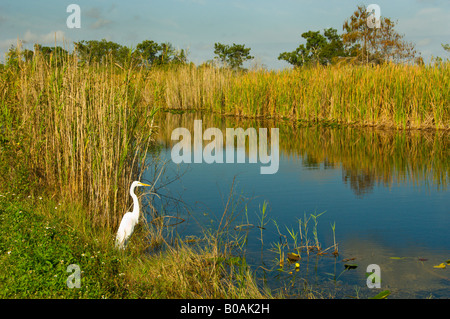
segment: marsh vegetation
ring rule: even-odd
[[[343,64],[300,68],[280,71],[254,70],[235,70],[208,65],[198,66],[182,62],[148,69],[144,64],[117,64],[110,55],[99,61],[80,63],[79,56],[54,49],[52,53],[41,52],[38,46],[30,59],[18,48],[11,62],[0,69],[0,187],[2,194],[15,193],[20,197],[2,197],[1,208],[3,233],[22,238],[5,237],[2,243],[2,267],[6,269],[16,262],[9,257],[30,256],[8,278],[14,278],[48,263],[48,274],[38,273],[42,280],[63,269],[67,262],[82,259],[80,244],[108,254],[103,261],[114,268],[98,268],[98,279],[111,276],[106,288],[98,288],[95,294],[84,292],[77,297],[240,297],[271,296],[264,288],[255,283],[253,274],[243,258],[235,259],[221,235],[231,224],[219,224],[220,233],[207,231],[201,246],[194,247],[172,240],[168,243],[160,224],[143,225],[134,238],[135,247],[123,258],[110,249],[110,240],[123,214],[131,205],[128,190],[131,181],[140,178],[148,165],[148,153],[154,148],[157,131],[164,122],[157,122],[155,116],[158,109],[176,111],[199,110],[242,118],[282,120],[289,124],[282,128],[294,136],[285,143],[309,144],[308,160],[326,158],[329,163],[342,162],[349,170],[348,181],[353,185],[363,184],[353,174],[355,165],[366,172],[377,171],[376,178],[389,183],[392,174],[388,170],[409,172],[411,167],[419,167],[411,177],[420,181],[422,173],[431,173],[439,185],[445,185],[448,181],[448,150],[438,137],[450,128],[449,100],[450,64],[414,65],[384,64],[375,66]],[[361,135],[350,145],[338,145],[332,141],[342,135],[358,135],[356,131],[342,129],[334,132],[300,131],[295,127],[314,125],[315,123],[401,129],[394,134]],[[60,244],[67,245],[63,253],[65,257],[57,260],[60,253],[59,246],[38,229],[46,222],[61,229]],[[23,297],[28,293],[3,278],[7,296]],[[58,292],[64,283],[58,280],[47,293],[35,296],[73,296]],[[51,246],[39,256],[29,254],[33,244]],[[44,281],[37,281],[28,291],[37,291]],[[127,292],[118,288],[124,277],[127,282]],[[359,149],[363,157],[354,157],[354,147]],[[401,156],[406,152],[414,155],[409,160]],[[416,129],[431,129],[425,134],[417,133]],[[148,250],[156,247],[156,252],[149,258]],[[45,199],[45,205],[38,205],[40,196]],[[298,238],[293,229],[289,229],[291,237]],[[73,243],[75,237],[87,240]],[[167,48],[161,50],[163,58]],[[56,203],[63,203],[61,210]],[[150,238],[150,245],[143,239]]]

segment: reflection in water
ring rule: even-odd
[[[368,170],[362,169],[348,169],[344,167],[342,175],[343,175],[343,180],[346,184],[349,183],[351,188],[358,197],[364,197],[362,196],[369,193],[373,190],[375,183],[376,178],[374,173]]]
[[[231,181],[236,174],[245,195],[258,197],[257,203],[250,203],[242,224],[259,223],[257,213],[263,200],[268,200],[270,221],[264,229],[264,247],[258,238],[263,233],[257,229],[249,230],[245,248],[248,261],[273,288],[290,286],[300,291],[315,282],[314,294],[329,288],[332,293],[324,292],[323,297],[345,297],[358,295],[363,299],[378,293],[366,287],[365,271],[368,264],[378,264],[381,268],[382,288],[391,290],[392,296],[410,298],[449,297],[450,272],[432,267],[449,259],[450,196],[448,190],[450,163],[450,133],[435,131],[389,131],[369,128],[332,127],[295,125],[284,122],[239,119],[208,114],[190,113],[179,114],[161,113],[157,122],[160,127],[158,140],[169,148],[178,141],[171,141],[171,131],[181,126],[193,131],[194,119],[203,120],[203,130],[214,126],[225,132],[225,128],[279,128],[280,170],[274,175],[259,175],[259,164],[193,164],[175,168],[188,171],[180,180],[182,197],[198,215],[188,214],[201,223],[207,223],[223,211]],[[324,249],[335,242],[329,224],[336,224],[336,238],[339,245],[339,255],[336,259],[331,255],[320,256],[302,255],[299,270],[280,272],[273,268],[275,255],[269,243],[279,243],[281,237],[274,220],[288,238],[287,228],[292,231],[298,228],[298,219],[309,213],[324,213],[317,231]],[[344,259],[350,259],[359,267],[344,272]],[[191,224],[183,223],[187,234],[194,234]],[[170,156],[170,151],[163,148],[161,153]],[[171,190],[178,188],[171,184]],[[248,142],[246,148],[248,162]]]
[[[349,184],[355,195],[362,197],[372,191],[375,185],[389,186],[394,182],[406,182],[418,185],[433,185],[438,188],[445,189],[449,181],[450,161],[450,138],[448,132],[436,131],[394,131],[378,130],[374,128],[327,127],[315,126],[295,126],[286,122],[265,121],[252,119],[237,119],[233,117],[222,117],[212,114],[188,113],[180,114],[160,113],[158,121],[159,126],[164,128],[159,130],[159,140],[170,147],[176,142],[171,141],[171,132],[178,127],[184,127],[193,132],[194,119],[203,119],[203,128],[216,127],[224,131],[228,128],[269,128],[278,127],[280,134],[280,154],[294,161],[300,161],[304,168],[313,169],[342,167],[342,179],[344,183]],[[248,151],[248,141],[246,145]]]

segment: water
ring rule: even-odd
[[[449,134],[441,132],[392,132],[383,130],[317,126],[297,127],[284,123],[253,121],[196,113],[174,114],[164,113],[158,120],[159,131],[160,157],[168,161],[164,175],[158,182],[161,199],[154,199],[154,205],[168,214],[183,217],[187,221],[177,226],[177,231],[183,236],[200,235],[203,227],[218,225],[232,187],[235,219],[230,230],[231,235],[247,239],[242,247],[249,263],[259,279],[275,291],[281,291],[293,297],[307,296],[310,291],[316,296],[328,298],[368,298],[384,290],[390,290],[392,298],[450,298],[450,264],[444,270],[432,267],[450,260],[450,210],[449,173],[450,163]],[[174,143],[170,139],[171,132],[178,127],[187,127],[192,133],[194,119],[203,119],[203,128],[216,127],[225,132],[225,128],[279,127],[280,160],[278,173],[271,175],[260,175],[260,164],[205,164],[175,164],[171,162],[170,151]],[[340,254],[335,258],[332,247],[322,255],[302,249],[298,272],[293,264],[286,262],[280,268],[278,244],[285,244],[281,247],[285,255],[294,251],[294,240],[287,229],[297,234],[297,246],[300,246],[299,218],[302,222],[312,214],[321,214],[317,219],[317,238],[323,251],[334,244],[331,223],[335,223],[335,236]],[[381,288],[368,289],[366,282],[366,267],[371,264],[379,264],[381,272]],[[261,244],[261,229],[255,226],[260,225],[261,209],[264,201],[268,202],[268,214]],[[314,243],[314,220],[309,218],[307,237],[303,228],[302,235]],[[152,180],[156,168],[152,168],[143,176],[147,180]],[[355,264],[358,268],[346,270],[344,264]],[[168,181],[182,173],[181,177],[166,185]],[[247,223],[253,226],[239,228]],[[182,205],[173,198],[183,200]]]

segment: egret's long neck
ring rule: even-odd
[[[137,195],[134,192],[135,187],[130,190],[130,194],[133,199],[133,209],[132,214],[136,216],[134,217],[137,218],[139,217],[139,203]]]

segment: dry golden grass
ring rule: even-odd
[[[374,67],[368,66],[336,65],[337,66],[302,68],[293,70],[273,71],[260,70],[244,72],[238,72],[206,66],[200,67],[188,66],[171,69],[152,71],[145,90],[145,96],[150,103],[169,109],[205,109],[220,113],[251,117],[289,118],[294,120],[327,121],[366,126],[381,126],[393,128],[417,128],[450,129],[450,62],[428,66],[388,64]]]
[[[57,64],[52,61],[48,61],[37,51],[33,61],[6,68],[1,74],[0,94],[2,98],[1,113],[1,121],[5,136],[10,145],[17,144],[18,156],[31,175],[30,182],[70,201],[81,202],[87,207],[92,221],[98,225],[115,226],[130,204],[128,189],[131,180],[139,176],[138,168],[143,162],[150,143],[153,130],[153,108],[143,103],[140,93],[144,84],[143,73],[136,70],[124,70],[112,64],[104,66],[95,65],[79,67],[75,57],[68,56]],[[14,168],[10,168],[10,175],[6,179],[14,180]]]
[[[376,67],[343,65],[278,71],[261,70],[241,72],[207,66],[197,67],[190,65],[171,68],[146,70],[133,68],[125,69],[111,62],[104,65],[79,66],[75,56],[68,56],[59,61],[48,60],[37,51],[32,61],[5,68],[0,72],[1,128],[4,139],[9,141],[18,159],[25,161],[34,183],[72,200],[80,201],[89,208],[90,216],[95,223],[114,227],[130,205],[128,190],[130,182],[139,176],[138,166],[143,164],[153,132],[153,111],[158,107],[173,109],[201,109],[223,114],[231,114],[247,117],[280,118],[396,128],[417,128],[450,129],[450,63],[422,66],[388,64]],[[13,180],[17,175],[17,170],[11,169],[5,180]]]
[[[131,289],[137,292],[143,289],[147,290],[149,298],[249,298],[271,298],[270,292],[259,288],[250,268],[244,264],[235,265],[230,262],[230,256],[220,253],[215,243],[209,238],[207,244],[203,240],[201,245],[197,244],[190,244],[179,242],[178,247],[167,246],[165,250],[149,255],[133,256],[133,262],[129,264],[126,275]]]

